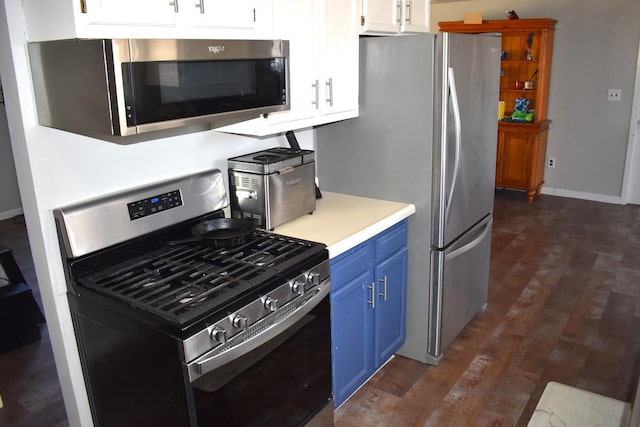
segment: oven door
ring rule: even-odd
[[[225,427],[240,426],[299,426],[311,423],[318,426],[316,416],[321,415],[323,419],[328,419],[324,425],[333,425],[333,411],[331,381],[330,304],[327,290],[314,304],[308,304],[304,313],[293,315],[276,325],[277,333],[262,333],[246,341],[243,349],[231,358],[225,357],[223,362],[208,360],[205,355],[190,364],[187,369],[192,370],[197,363],[200,377],[190,383],[198,426],[220,425]]]

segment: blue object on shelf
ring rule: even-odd
[[[522,98],[518,97],[515,101],[515,110],[520,112],[525,113],[527,112],[530,101],[526,98]]]

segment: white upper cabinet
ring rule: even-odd
[[[313,126],[358,116],[358,87],[359,45],[358,41],[359,21],[356,0],[273,0],[274,20],[274,37],[290,40],[290,110],[271,114],[266,117],[251,120],[217,129],[225,132],[264,136]]]
[[[181,0],[182,8],[179,14],[184,19],[185,25],[189,26],[249,31],[258,32],[264,27],[270,28],[272,17],[267,6],[260,0],[185,0]]]
[[[387,34],[410,33],[425,33],[429,32],[429,0],[359,0],[361,11],[361,25],[360,34]]]
[[[23,0],[27,25],[27,36],[30,41],[48,40],[70,38],[197,38],[272,38],[272,23],[271,0],[78,0]]]

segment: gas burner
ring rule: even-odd
[[[208,300],[209,294],[206,289],[196,285],[190,285],[189,287],[185,288],[179,297],[178,303],[184,305],[191,307],[197,306],[203,303]]]

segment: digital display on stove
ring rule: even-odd
[[[169,192],[133,202],[127,204],[130,220],[134,220],[158,213],[173,208],[183,205],[180,190],[175,190]]]

